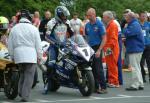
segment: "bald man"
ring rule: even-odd
[[[96,92],[102,94],[107,93],[106,87],[106,83],[104,75],[103,67],[102,66],[102,54],[101,52],[104,46],[106,39],[106,34],[105,36],[106,31],[104,26],[102,22],[98,19],[96,18],[96,14],[95,9],[91,8],[89,10],[88,8],[87,14],[89,21],[86,25],[85,28],[85,35],[87,36],[89,45],[94,49],[95,53],[95,58],[94,58],[92,67],[93,69],[93,73],[95,80],[95,86]],[[100,89],[99,87],[99,83],[101,87]]]

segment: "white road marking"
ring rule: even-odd
[[[39,99],[36,99],[35,102],[25,102],[28,103],[55,103],[68,102],[72,102],[85,101],[98,100],[105,100],[116,99],[120,99],[133,98],[150,98],[150,96],[132,96],[126,95],[121,94],[121,95],[116,96],[118,97],[108,97],[104,98],[100,97],[94,97],[92,96],[88,98],[82,99],[75,99],[65,100],[67,99],[63,100],[56,100],[52,101]],[[15,102],[0,102],[3,103],[17,103]]]
[[[128,95],[121,95],[123,94],[117,96],[124,97],[133,97]]]

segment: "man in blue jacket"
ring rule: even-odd
[[[124,32],[124,34],[126,38],[126,48],[127,52],[129,55],[129,62],[131,66],[132,70],[132,82],[130,86],[131,87],[126,88],[127,91],[132,91],[143,90],[144,88],[143,80],[142,78],[141,71],[140,62],[142,55],[142,54],[144,50],[144,38],[143,34],[142,29],[139,23],[135,17],[135,14],[132,12],[131,12],[127,13],[127,14],[126,18],[125,18],[128,24],[126,26],[123,32]]]
[[[145,82],[146,82],[145,76],[146,74],[144,69],[145,59],[146,61],[149,73],[149,82],[150,80],[150,22],[147,21],[147,14],[145,12],[141,12],[140,14],[139,21],[141,25],[144,37],[145,43],[145,47],[142,57],[140,65],[141,65],[141,70],[144,83]]]

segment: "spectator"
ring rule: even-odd
[[[114,11],[112,12],[114,17],[114,22],[117,24],[118,28],[118,38],[119,48],[119,52],[118,65],[118,72],[119,84],[122,85],[123,85],[123,81],[122,70],[122,55],[121,57],[122,53],[122,34],[121,27],[119,23],[116,18],[116,13]]]
[[[80,34],[80,30],[82,27],[82,21],[78,18],[78,14],[76,13],[73,14],[73,19],[70,20],[70,24],[74,32],[74,34]]]
[[[18,90],[19,95],[21,98],[21,102],[27,102],[29,99],[30,94],[34,78],[34,76],[36,68],[37,58],[40,60],[42,56],[41,51],[42,47],[41,49],[40,43],[41,43],[39,32],[37,28],[30,23],[32,22],[28,20],[31,20],[30,14],[28,10],[21,10],[21,13],[19,17],[20,19],[18,24],[17,24],[12,28],[9,36],[8,45],[9,52],[12,59],[18,66],[20,70],[20,77],[19,81]]]
[[[144,39],[145,43],[145,47],[144,51],[142,55],[141,64],[140,62],[141,67],[142,77],[143,77],[143,81],[146,82],[145,75],[146,75],[144,67],[145,61],[146,60],[147,65],[149,73],[149,82],[150,80],[150,24],[147,20],[147,16],[145,12],[141,12],[140,14],[139,21],[142,28],[143,33],[144,37],[145,41]]]
[[[118,27],[116,23],[114,21],[113,13],[110,11],[105,11],[103,14],[103,21],[105,22],[106,26],[106,35],[107,39],[104,49],[106,61],[106,63],[108,67],[108,86],[110,87],[117,88],[119,87],[118,72],[118,64],[117,66],[118,62],[119,52],[118,35]]]
[[[32,17],[32,21],[33,25],[37,27],[38,28],[39,28],[40,22],[40,16],[39,11],[35,11],[34,14],[33,19]]]
[[[10,21],[9,27],[10,29],[17,24],[17,20],[16,16],[12,16],[11,20]]]
[[[83,25],[82,24],[83,28],[82,26],[83,30],[83,35],[85,35],[85,26],[89,21],[88,16],[86,14],[84,17],[84,20],[82,21]]]
[[[98,19],[96,17],[96,13],[95,9],[91,8],[89,10],[88,8],[87,14],[89,21],[86,25],[85,28],[85,35],[87,36],[89,45],[92,47],[96,54],[95,55],[93,62],[92,68],[95,81],[95,88],[97,93],[101,93],[102,94],[107,93],[106,82],[104,75],[104,72],[102,64],[102,50],[104,45],[106,41],[106,34],[105,36],[106,31],[104,26],[102,22]],[[101,89],[99,86],[100,83]]]
[[[126,69],[127,67],[127,71],[131,71],[132,69],[130,65],[129,64],[129,57],[127,52],[126,51],[125,49],[125,55],[124,62],[123,69]],[[127,23],[127,21],[125,19],[127,13],[132,11],[130,9],[126,9],[123,13],[123,18],[121,22],[121,29],[122,31]],[[124,46],[126,46],[125,38],[122,39],[124,43]]]
[[[45,13],[45,17],[44,18],[41,22],[39,27],[40,35],[42,41],[45,40],[46,31],[47,29],[47,24],[49,20],[50,22],[51,16],[51,12],[50,11],[46,11]]]
[[[133,91],[142,90],[144,89],[144,85],[143,83],[141,71],[140,62],[142,55],[142,54],[144,50],[144,37],[142,31],[142,29],[139,23],[135,17],[135,14],[133,12],[129,12],[127,13],[125,18],[128,24],[125,28],[123,32],[126,38],[126,48],[127,52],[129,55],[129,62],[132,68],[132,82],[130,86],[131,87],[126,88],[127,91]]]

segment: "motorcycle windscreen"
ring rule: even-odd
[[[94,53],[94,50],[89,46],[85,40],[82,35],[74,35],[71,39],[76,45],[76,49],[80,54],[86,61],[89,61],[91,57]]]

